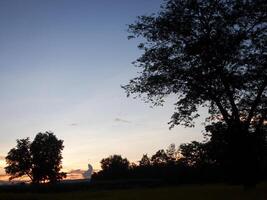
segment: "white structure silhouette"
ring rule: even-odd
[[[88,164],[88,170],[83,173],[83,177],[86,179],[92,180],[91,179],[93,171],[93,169],[92,165]]]

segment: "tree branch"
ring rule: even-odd
[[[225,121],[229,126],[231,122],[230,120],[230,116],[228,112],[224,109],[221,103],[218,98],[213,97],[214,101],[216,104],[221,113],[222,114]]]
[[[255,111],[261,99],[261,96],[265,89],[267,85],[267,78],[263,83],[259,89],[258,93],[250,109],[250,111],[248,117],[246,121],[246,126],[250,126],[249,125],[251,121]]]
[[[31,183],[33,180],[33,175],[32,177],[31,173],[27,172],[24,173],[31,179]]]
[[[238,122],[240,122],[239,110],[238,109],[236,105],[234,100],[233,93],[230,88],[230,86],[228,82],[225,78],[226,77],[221,76],[221,79],[225,89],[227,97],[228,97],[232,110],[232,116],[234,119],[235,120]],[[223,74],[223,72],[220,73]]]

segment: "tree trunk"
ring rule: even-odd
[[[255,186],[259,178],[259,157],[258,153],[259,146],[256,133],[250,133],[248,129],[244,124],[233,124],[228,131],[229,144],[228,155],[229,158],[227,163],[230,181],[234,183],[242,184],[246,187],[250,187]]]

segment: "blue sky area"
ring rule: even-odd
[[[65,170],[78,169],[86,169],[87,163],[91,163],[95,169],[99,168],[99,161],[103,158],[112,154],[120,154],[132,161],[138,161],[144,153],[153,154],[157,149],[165,148],[172,143],[179,144],[183,142],[202,139],[201,131],[203,127],[199,122],[195,128],[176,127],[169,132],[167,123],[173,111],[174,98],[170,98],[164,107],[152,108],[139,99],[126,98],[125,92],[119,87],[137,75],[137,69],[131,63],[142,53],[137,48],[138,40],[127,40],[127,24],[133,23],[138,15],[147,14],[159,11],[161,0],[39,0],[0,0],[0,127],[0,155],[2,159],[16,143],[16,139],[28,137],[32,139],[36,133],[46,131],[53,131],[59,138],[64,140],[63,165]],[[3,173],[4,161],[1,161],[1,172]]]

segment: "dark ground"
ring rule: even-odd
[[[267,200],[267,184],[263,183],[256,186],[256,188],[246,190],[241,186],[235,186],[220,184],[196,185],[165,186],[155,186],[139,187],[136,185],[133,187],[125,187],[123,190],[121,186],[116,188],[107,188],[106,186],[101,188],[95,188],[88,185],[80,185],[75,188],[74,186],[61,186],[60,190],[51,189],[50,192],[47,186],[46,190],[38,191],[36,189],[32,191],[23,189],[13,191],[9,188],[8,190],[2,188],[0,192],[0,200],[75,200],[83,200],[87,199],[94,200],[144,200],[152,199],[155,200],[178,199],[191,200],[195,199],[200,200]]]

